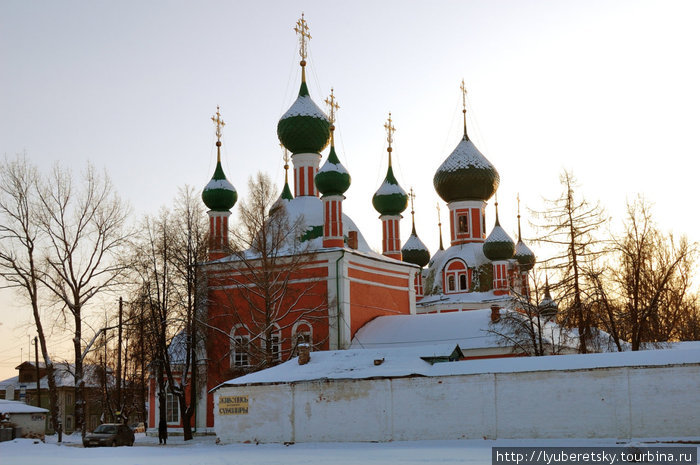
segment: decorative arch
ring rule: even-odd
[[[468,292],[471,284],[471,273],[466,263],[461,258],[454,258],[447,262],[443,270],[444,294],[450,294],[463,293]]]

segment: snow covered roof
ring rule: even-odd
[[[354,336],[350,348],[355,349],[363,348],[368,349],[380,348],[411,347],[438,344],[458,344],[462,350],[482,348],[499,347],[497,336],[488,332],[491,313],[489,309],[456,312],[412,315],[398,315],[382,316],[375,318],[360,328]]]
[[[0,399],[0,413],[48,413],[48,409],[41,408],[34,406],[28,405],[22,402],[6,400]]]
[[[54,363],[56,383],[57,387],[74,387],[74,364],[63,363]],[[86,387],[100,387],[100,373],[101,367],[97,365],[84,365],[84,375]],[[18,389],[20,385],[19,378],[17,376],[0,381],[0,390],[5,389],[9,386]],[[40,380],[40,389],[48,389],[48,381],[45,375]],[[21,383],[29,386],[35,389],[36,381]],[[107,367],[107,371],[111,381],[113,377],[111,368]]]
[[[289,109],[284,113],[280,119],[286,119],[295,116],[308,116],[324,120],[328,120],[328,116],[315,104],[309,95],[299,95],[298,97]]]
[[[502,373],[565,370],[596,369],[615,367],[664,366],[675,365],[700,364],[700,349],[676,350],[672,349],[644,351],[545,356],[539,357],[520,357],[449,362],[431,364],[420,358],[430,356],[430,347],[423,346],[389,349],[362,349],[334,351],[312,352],[310,360],[306,365],[299,365],[296,358],[277,366],[228,381],[217,387],[256,384],[267,384],[310,381],[325,379],[360,379],[417,376],[443,376],[490,373]],[[375,360],[382,360],[381,364],[375,365]]]

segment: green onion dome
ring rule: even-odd
[[[495,192],[498,187],[500,180],[499,174],[495,168],[465,135],[451,154],[445,160],[435,173],[433,181],[435,189],[440,197],[447,202],[466,200],[488,200]]]
[[[330,123],[327,116],[310,98],[306,82],[302,81],[298,98],[281,118],[277,126],[277,133],[280,141],[292,154],[303,153],[320,153],[328,144],[330,137]]]
[[[515,253],[514,257],[518,262],[522,271],[528,271],[532,269],[536,263],[536,259],[535,255],[531,249],[520,239],[515,246]]]
[[[341,163],[336,154],[334,146],[332,144],[328,158],[316,175],[314,181],[317,188],[322,195],[342,195],[349,187],[351,183],[351,177],[347,170]]]
[[[544,316],[554,316],[558,311],[558,305],[555,300],[552,299],[549,288],[548,279],[545,286],[544,297],[538,306],[540,313]]]
[[[496,222],[492,231],[486,239],[483,245],[483,253],[490,261],[500,261],[507,260],[513,257],[515,249],[515,243],[500,225],[497,213],[496,215]]]
[[[220,160],[218,160],[214,174],[212,178],[204,188],[202,194],[202,199],[205,205],[212,211],[229,211],[235,204],[237,200],[237,192],[233,185],[226,179]]]
[[[408,196],[398,183],[394,175],[391,164],[389,164],[387,174],[385,179],[372,198],[372,203],[375,209],[382,215],[398,215],[406,209],[408,204]]]
[[[429,251],[425,245],[416,234],[415,225],[414,225],[411,234],[401,250],[402,256],[402,261],[418,265],[422,268],[428,264],[430,260],[430,255]]]

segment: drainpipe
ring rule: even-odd
[[[335,263],[336,273],[336,296],[337,318],[337,349],[340,350],[341,336],[341,329],[340,325],[341,321],[340,295],[339,265],[340,260],[344,258],[345,253],[345,249],[343,249],[341,254]]]

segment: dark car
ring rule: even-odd
[[[93,432],[86,435],[83,440],[83,447],[106,446],[110,446],[114,447],[124,445],[131,446],[134,444],[135,437],[133,432],[129,426],[122,424],[102,424],[96,428]]]

